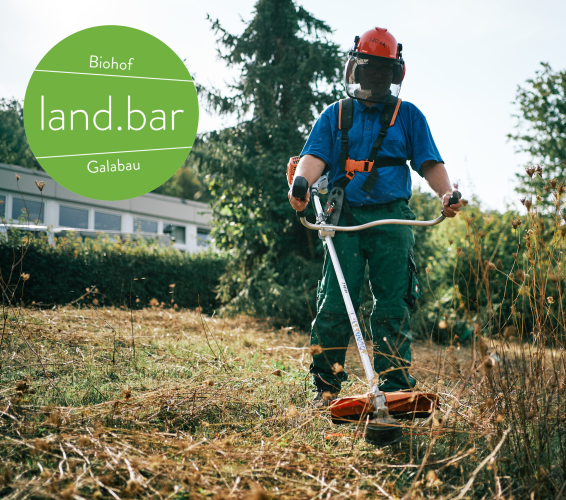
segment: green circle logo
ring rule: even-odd
[[[165,43],[142,31],[124,26],[99,26],[80,31],[62,40],[45,55],[35,70],[26,89],[24,116],[27,137],[36,158],[53,179],[77,194],[98,200],[123,200],[146,194],[167,181],[183,163],[192,147],[198,127],[198,104],[195,86],[187,69],[179,57]]]

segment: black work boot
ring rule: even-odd
[[[311,403],[314,409],[324,409],[329,407],[331,402],[336,399],[340,391],[340,387],[326,383],[322,378],[318,377],[314,379],[315,385],[315,390],[314,388],[315,396]]]
[[[317,389],[315,392],[315,396],[311,403],[314,409],[318,409],[322,410],[323,409],[328,408],[333,400],[337,399],[338,393],[332,393],[328,391],[324,391]]]

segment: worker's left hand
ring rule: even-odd
[[[445,193],[442,199],[443,207],[443,213],[446,217],[451,218],[455,217],[460,209],[463,205],[461,199],[459,200],[457,204],[448,205],[450,199],[452,195],[451,191],[450,193]]]

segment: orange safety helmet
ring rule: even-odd
[[[402,45],[397,42],[394,36],[385,29],[377,27],[364,33],[361,37],[356,36],[353,47],[349,53],[349,57],[345,70],[345,83],[347,94],[353,98],[375,102],[384,102],[390,95],[399,96],[400,88],[405,75],[405,65],[402,55]],[[364,71],[364,75],[360,75],[360,70]]]

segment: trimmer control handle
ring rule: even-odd
[[[304,177],[300,176],[295,176],[292,188],[292,196],[299,199],[303,202],[309,187],[308,181]],[[297,211],[298,218],[306,217],[306,208],[302,211]]]
[[[448,202],[448,206],[450,206],[454,204],[457,204],[462,197],[461,193],[459,191],[455,190],[450,198]],[[443,216],[444,214],[442,210]]]
[[[296,176],[293,183],[292,190],[292,195],[293,197],[301,199],[303,202],[305,197],[309,187],[308,182],[304,177],[300,176]]]
[[[457,204],[461,198],[462,196],[460,192],[458,191],[453,191],[453,193],[448,203],[449,206],[453,204]]]

